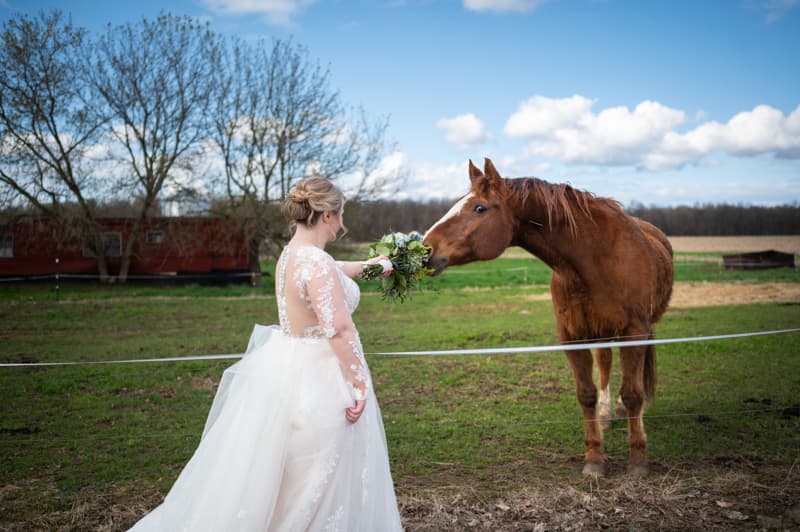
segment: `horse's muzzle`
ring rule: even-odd
[[[432,270],[431,275],[435,276],[439,274],[446,268],[448,261],[448,257],[446,257],[431,255],[428,260],[426,266]]]

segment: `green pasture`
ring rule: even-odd
[[[124,284],[102,285],[98,283],[62,279],[58,282],[52,279],[34,283],[0,283],[0,301],[50,301],[94,299],[113,299],[127,297],[234,297],[274,295],[274,281],[275,259],[262,261],[262,281],[254,288],[247,282],[218,286],[168,280],[155,282],[134,280]],[[430,292],[451,289],[473,288],[520,287],[548,290],[551,271],[545,264],[533,256],[523,257],[502,257],[489,262],[479,262],[449,269],[438,277],[423,279],[423,288]],[[730,271],[722,267],[722,253],[698,253],[682,253],[674,264],[676,281],[740,282],[756,283],[771,282],[800,283],[800,272],[796,267],[772,270]],[[338,260],[360,260],[367,256],[367,246],[342,244],[331,252]],[[377,282],[359,282],[364,293],[377,291]]]
[[[399,495],[437,486],[464,486],[489,493],[536,484],[538,479],[579,479],[583,448],[583,428],[570,373],[563,353],[432,357],[387,357],[376,352],[556,344],[551,303],[536,296],[547,293],[549,271],[536,260],[506,258],[454,269],[426,283],[426,290],[404,304],[390,304],[366,288],[355,318],[367,353],[383,415],[393,473]],[[0,368],[0,528],[9,523],[38,523],[44,528],[81,528],[67,520],[80,504],[100,498],[107,506],[156,501],[167,491],[197,444],[219,375],[235,360],[214,361]],[[58,291],[46,284],[0,286],[0,362],[99,361],[243,352],[253,325],[278,322],[271,282],[255,288],[244,285],[226,287],[62,284]],[[689,464],[700,476],[721,467],[775,466],[788,471],[800,458],[800,398],[800,342],[795,334],[658,346],[658,397],[647,409],[646,425],[654,476],[664,475],[673,467]],[[657,328],[659,337],[686,337],[800,327],[800,304],[755,304],[696,308],[671,308]],[[676,263],[677,280],[764,282],[800,282],[797,270],[733,273],[705,263]],[[623,474],[627,450],[625,425],[618,421],[604,436],[610,476]],[[620,384],[615,372],[611,386]]]

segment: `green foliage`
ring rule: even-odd
[[[385,235],[378,241],[370,245],[368,258],[373,259],[382,256],[388,258],[392,265],[392,272],[386,277],[380,279],[379,285],[384,299],[404,301],[411,296],[412,291],[420,288],[421,278],[430,273],[430,269],[425,266],[430,252],[430,248],[422,244],[422,235],[417,232],[412,232],[407,235],[395,232]],[[365,267],[361,277],[367,281],[376,279],[383,271],[383,267],[379,264],[371,264]]]

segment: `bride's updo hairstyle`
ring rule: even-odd
[[[314,226],[324,212],[340,213],[345,203],[344,195],[341,190],[328,180],[315,177],[300,180],[289,192],[282,206],[282,214],[292,224],[302,224],[310,228]]]

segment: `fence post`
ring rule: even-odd
[[[56,281],[55,290],[56,299],[58,302],[60,291],[59,293],[60,288],[59,284],[60,276],[60,260],[57,256],[57,258],[55,258],[56,269],[55,280]]]

